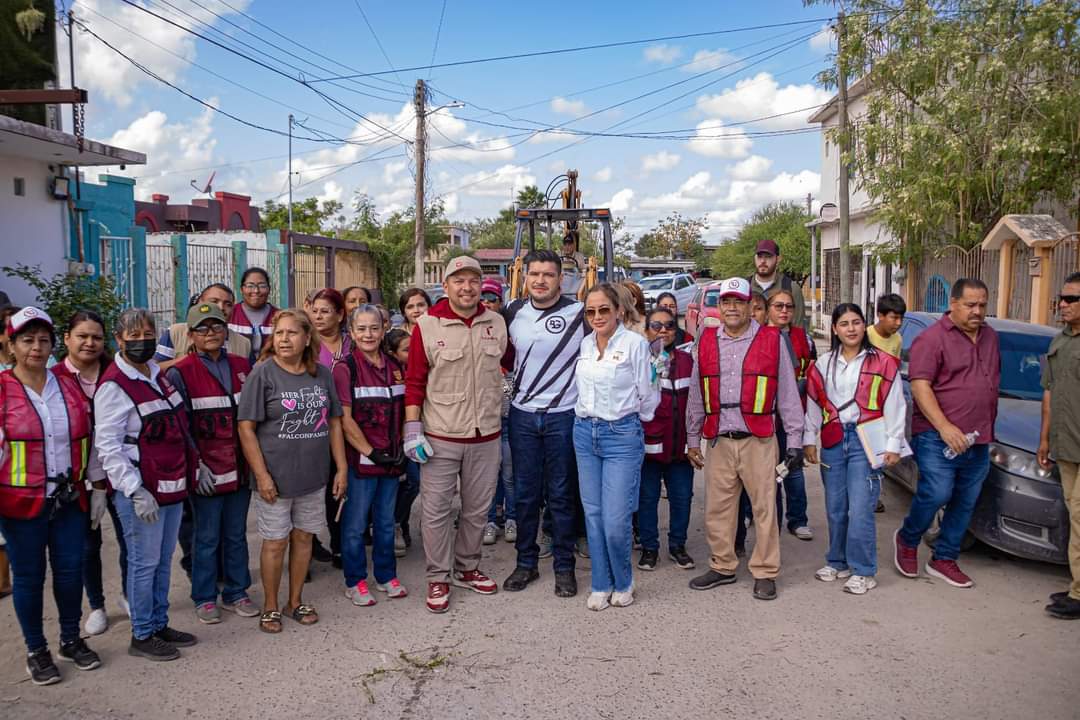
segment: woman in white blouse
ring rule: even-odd
[[[624,326],[619,310],[621,299],[612,285],[603,283],[592,288],[585,298],[585,316],[593,332],[583,339],[576,369],[578,396],[573,434],[578,466],[581,500],[584,507],[591,563],[591,593],[587,602],[588,609],[599,611],[611,606],[624,607],[634,602],[631,517],[637,506],[644,449],[642,423],[652,419],[660,398],[653,376],[650,350],[647,340]]]
[[[812,464],[818,462],[816,443],[821,435],[821,460],[829,533],[829,547],[826,557],[827,564],[816,572],[816,578],[827,583],[846,578],[845,592],[861,595],[876,587],[877,556],[874,512],[881,489],[881,467],[898,463],[905,430],[906,407],[897,371],[899,362],[893,356],[875,349],[869,342],[864,315],[858,305],[844,303],[832,312],[831,350],[812,365],[808,373],[804,441],[805,459]],[[875,456],[872,463],[860,440],[858,427],[865,424],[864,431],[882,438],[873,449]],[[872,434],[870,423],[879,426]]]

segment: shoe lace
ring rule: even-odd
[[[368,586],[366,580],[359,580],[355,587],[358,593],[364,595],[369,593]]]
[[[447,589],[445,584],[441,583],[432,583],[429,588],[429,597],[436,598],[441,598],[447,594]]]

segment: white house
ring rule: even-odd
[[[0,114],[0,265],[40,265],[43,276],[49,278],[58,273],[80,268],[70,266],[69,262],[78,262],[78,242],[72,242],[72,214],[80,210],[72,167],[138,165],[146,163],[145,154],[84,139],[80,150],[79,137]],[[37,294],[23,282],[0,275],[0,288],[8,293],[12,302],[20,305],[34,302]]]

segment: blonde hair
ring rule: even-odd
[[[320,342],[307,313],[302,310],[292,308],[280,310],[276,313],[272,321],[272,334],[264,343],[259,358],[259,363],[276,355],[276,351],[274,347],[274,337],[281,321],[286,318],[293,318],[300,325],[302,330],[308,335],[308,341],[302,353],[302,361],[307,372],[313,377],[317,375]]]
[[[620,317],[625,325],[635,325],[643,320],[642,315],[638,310],[636,298],[631,288],[625,283],[620,282],[612,285],[614,291],[618,298],[618,305],[617,307]]]

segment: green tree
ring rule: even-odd
[[[313,197],[293,202],[293,232],[317,235],[328,232],[335,227],[345,226],[345,217],[341,212],[344,206],[341,202],[334,200],[324,200],[321,204],[317,198]],[[284,229],[288,227],[288,203],[282,204],[268,199],[260,210],[261,225],[265,228],[277,228]]]
[[[878,206],[876,216],[903,245],[885,249],[892,256],[917,257],[928,248],[954,242],[968,248],[978,243],[1003,214],[1030,212],[1041,201],[1056,200],[1074,208],[1080,175],[1080,4],[1074,0],[1050,2],[987,0],[849,0],[843,4],[851,12],[843,27],[842,55],[835,60],[849,78],[861,77],[866,84],[867,115],[853,122],[848,139],[831,130],[831,141],[850,140],[850,161],[858,183]],[[819,77],[828,86],[835,87],[838,73],[834,66]],[[803,0],[808,4],[834,4],[829,0]]]
[[[736,238],[726,240],[713,251],[711,264],[715,277],[748,276],[754,272],[754,254],[757,243],[764,239],[774,240],[781,249],[781,270],[800,282],[809,276],[811,260],[809,233],[804,224],[811,219],[802,207],[792,202],[779,202],[760,208],[740,230]]]
[[[704,267],[707,254],[701,239],[703,232],[709,227],[706,218],[685,218],[677,211],[672,213],[639,239],[635,246],[635,252],[638,256],[651,258],[664,257],[680,259],[693,259],[699,267]]]
[[[515,203],[518,208],[525,209],[543,208],[547,207],[547,199],[543,192],[535,185],[529,185],[518,192],[515,199]]]

